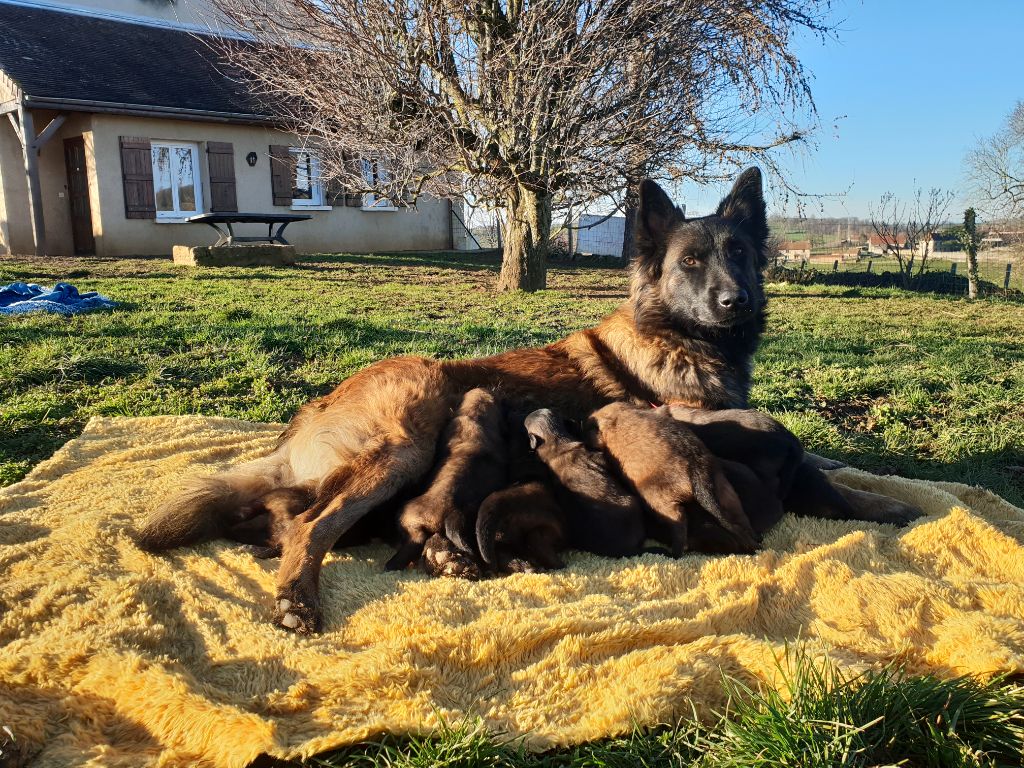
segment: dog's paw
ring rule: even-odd
[[[453,543],[439,534],[435,534],[424,546],[423,554],[421,562],[424,571],[429,575],[474,580],[481,579],[481,571],[480,566],[475,557],[458,549]]]
[[[293,589],[279,592],[275,605],[273,620],[277,625],[299,634],[312,634],[322,631],[322,620],[320,612],[319,601],[308,596],[299,597]]]

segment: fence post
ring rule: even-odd
[[[1009,289],[1011,277],[1012,263],[1007,263],[1005,271],[1004,282],[1004,291]]]
[[[807,262],[806,258],[801,260],[801,264],[800,271],[802,272],[804,271],[806,267]]]
[[[838,271],[839,261],[840,260],[836,259],[833,264],[833,271],[834,273]]]
[[[872,269],[872,265],[873,261],[869,258],[866,273],[871,273]]]
[[[957,273],[957,264],[958,263],[954,262],[951,265],[950,273],[955,279],[955,277]]]

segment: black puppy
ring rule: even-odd
[[[446,575],[477,578],[480,572],[473,551],[472,538],[477,510],[488,495],[505,485],[507,456],[501,407],[492,393],[482,389],[473,389],[464,396],[442,439],[442,452],[422,494],[406,503],[398,517],[399,539],[398,551],[385,566],[390,570],[400,570],[419,559],[428,544],[424,567],[432,575]],[[449,549],[445,540],[456,546]]]
[[[601,555],[616,557],[634,555],[641,551],[645,537],[643,505],[615,476],[607,458],[602,452],[591,450],[569,432],[565,421],[549,409],[541,409],[528,414],[524,423],[532,448],[559,482],[567,523],[568,542],[571,547]]]
[[[525,411],[510,408],[506,414],[509,453],[508,476],[509,485],[489,495],[480,506],[476,523],[476,537],[480,555],[486,564],[499,573],[544,571],[564,567],[557,553],[565,546],[566,532],[565,514],[554,492],[555,482],[549,470],[531,449],[524,423]]]

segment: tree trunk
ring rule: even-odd
[[[624,263],[628,265],[634,255],[635,241],[635,222],[639,203],[638,184],[631,181],[626,189],[623,208],[624,220],[623,242],[621,255]]]
[[[968,298],[973,300],[978,298],[979,288],[979,281],[977,251],[974,249],[968,249],[966,254],[967,258],[968,288]]]
[[[551,230],[552,208],[550,195],[521,187],[515,187],[506,199],[506,221],[502,265],[497,287],[499,291],[523,290],[528,291],[540,290],[546,288],[546,263]]]

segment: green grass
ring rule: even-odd
[[[637,728],[625,736],[539,754],[528,754],[519,743],[488,734],[480,724],[471,721],[443,726],[430,737],[399,738],[385,737],[314,759],[317,766],[386,766],[392,768],[426,768],[430,766],[517,768],[605,768],[692,766],[696,768],[775,768],[782,766],[853,768],[897,765],[934,768],[1020,766],[1024,747],[1024,689],[999,680],[982,683],[968,678],[944,680],[928,677],[904,677],[896,668],[854,676],[845,675],[827,661],[816,664],[798,655],[783,691],[752,689],[729,679],[722,682],[730,692],[729,707],[709,724],[687,719],[671,726]]]
[[[549,290],[531,295],[495,296],[491,291],[497,265],[482,256],[423,255],[318,256],[289,269],[251,268],[208,270],[172,267],[166,260],[0,260],[0,281],[70,279],[84,289],[97,289],[123,303],[120,309],[68,318],[44,314],[0,320],[0,484],[12,483],[79,431],[91,415],[208,414],[267,421],[285,421],[304,401],[330,390],[343,377],[384,356],[407,353],[457,357],[480,355],[520,345],[543,344],[599,320],[625,297],[627,276],[616,268],[581,267],[552,269]],[[814,450],[871,470],[985,485],[1019,505],[1024,501],[1024,304],[995,300],[972,304],[960,299],[882,290],[770,285],[770,322],[756,365],[752,403],[779,416]]]
[[[597,321],[625,297],[627,278],[620,269],[595,267],[552,268],[549,290],[532,295],[494,296],[495,262],[483,256],[422,255],[319,255],[288,269],[177,269],[164,260],[0,259],[0,282],[70,280],[83,289],[99,290],[122,303],[120,309],[70,318],[42,315],[0,319],[0,484],[13,483],[80,430],[91,415],[208,414],[259,420],[285,420],[303,403],[374,360],[401,353],[472,357],[520,345],[542,344]],[[757,359],[752,404],[778,415],[810,448],[874,471],[983,484],[1018,504],[1024,503],[1024,304],[998,300],[979,302],[896,291],[772,285],[768,334]],[[322,759],[326,765],[457,766],[651,766],[860,765],[959,766],[1021,765],[1023,692],[1010,684],[903,678],[893,671],[849,681],[833,671],[800,668],[786,692],[752,691],[728,680],[733,704],[720,722],[700,726],[691,721],[536,756],[469,723],[454,725],[428,738],[385,738]]]

